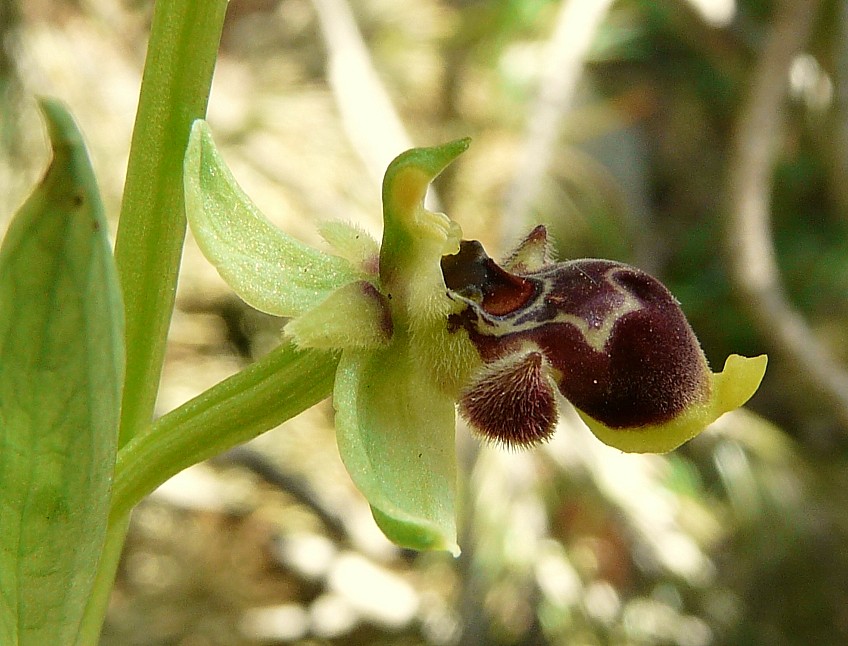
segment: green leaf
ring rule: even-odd
[[[204,254],[217,269],[223,278],[245,302],[262,311],[279,316],[296,316],[322,301],[333,291],[344,284],[365,276],[344,259],[320,252],[288,236],[268,221],[239,186],[216,150],[207,124],[199,119],[194,123],[185,159],[185,196],[187,217],[193,233]]]
[[[114,464],[123,369],[123,314],[116,272],[108,241],[107,227],[94,177],[80,134],[69,113],[58,102],[44,101],[42,106],[55,156],[44,178],[14,218],[0,251],[0,510],[0,644],[73,644],[92,584],[107,525],[111,478]]]
[[[372,506],[375,519],[388,538],[400,545],[415,549],[444,549],[458,555],[455,520],[456,465],[455,460],[455,412],[453,400],[435,388],[410,355],[405,340],[396,335],[391,346],[383,350],[368,352],[345,352],[339,365],[334,392],[334,401],[339,452],[354,482]]]

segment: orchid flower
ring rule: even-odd
[[[432,180],[470,145],[466,138],[433,148],[416,148],[399,155],[387,168],[382,189],[384,227],[381,245],[356,227],[334,221],[320,227],[331,253],[308,247],[272,226],[242,191],[216,151],[206,123],[196,121],[186,157],[186,205],[189,222],[202,251],[241,298],[259,310],[290,319],[283,332],[300,347],[340,351],[333,395],[338,448],[349,474],[371,506],[377,525],[396,544],[417,549],[442,549],[457,553],[455,514],[456,479],[455,424],[457,407],[472,429],[483,438],[508,447],[533,446],[555,432],[559,394],[572,403],[593,433],[604,443],[627,452],[666,452],[698,434],[720,415],[745,403],[757,389],[765,371],[766,357],[729,356],[722,373],[713,373],[677,301],[660,282],[639,269],[608,260],[551,261],[544,227],[536,227],[501,266],[489,257],[477,241],[463,240],[459,224],[424,207],[424,196]]]

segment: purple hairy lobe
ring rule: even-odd
[[[449,321],[453,329],[465,329],[485,365],[466,392],[475,393],[476,404],[461,403],[460,410],[479,431],[502,442],[505,430],[480,410],[486,388],[495,392],[488,398],[504,409],[504,401],[521,400],[517,392],[522,383],[529,384],[523,397],[539,399],[539,407],[525,401],[513,411],[515,433],[524,438],[528,427],[547,428],[549,399],[540,384],[549,378],[574,406],[611,428],[635,428],[666,422],[709,396],[709,370],[697,340],[676,299],[659,281],[638,268],[608,260],[586,259],[544,264],[534,270],[521,266],[514,274],[497,265],[476,241],[463,241],[459,254],[443,257],[442,268],[449,296],[466,307]],[[541,361],[528,380],[527,357],[538,356]],[[542,422],[521,420],[532,409]],[[505,365],[526,366],[516,371],[491,368]]]

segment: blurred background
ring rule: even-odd
[[[669,456],[624,455],[599,443],[565,406],[556,439],[538,451],[508,452],[481,445],[460,425],[457,441],[461,462],[461,557],[398,550],[383,539],[337,457],[329,401],[245,446],[174,477],[135,510],[103,637],[103,646],[568,644],[573,645],[838,645],[848,643],[848,53],[848,2],[803,0],[231,0],[208,116],[222,152],[246,191],[275,223],[304,240],[319,244],[314,223],[330,218],[352,221],[380,235],[379,181],[387,162],[403,149],[471,135],[474,145],[436,184],[438,204],[497,257],[538,222],[548,224],[561,259],[596,255],[634,263],[660,277],[680,300],[716,371],[730,352],[771,355],[765,383],[746,409],[724,416],[707,432]],[[86,135],[113,227],[119,205],[152,8],[151,0],[0,0],[0,223],[4,226],[43,171],[49,155],[33,96],[52,95],[67,101]],[[232,294],[188,239],[159,405],[162,414],[239,369],[278,343],[284,322],[252,311]]]

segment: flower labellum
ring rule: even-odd
[[[585,422],[602,441],[625,451],[667,452],[697,434],[721,414],[743,404],[756,391],[765,370],[766,356],[749,359],[732,355],[723,373],[712,374],[696,337],[678,303],[661,282],[637,268],[609,260],[585,259],[556,263],[548,261],[545,228],[537,227],[502,267],[489,258],[478,241],[463,241],[457,254],[443,257],[441,264],[450,297],[466,306],[450,318],[453,329],[465,329],[484,362],[460,397],[460,411],[480,434],[508,446],[529,446],[550,437],[556,418],[556,402],[551,393],[554,386],[574,405]]]

